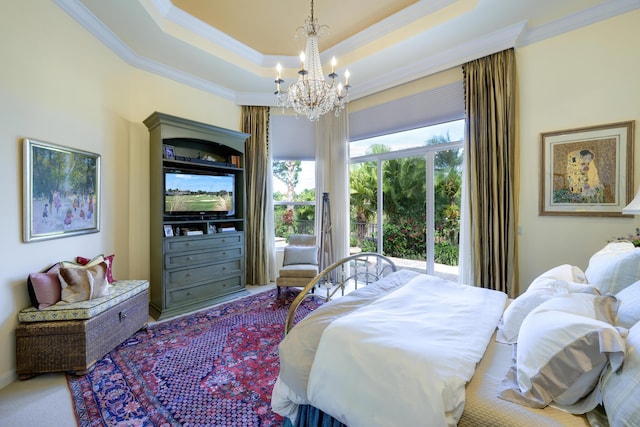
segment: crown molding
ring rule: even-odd
[[[193,33],[222,48],[234,53],[259,66],[264,66],[266,56],[235,39],[173,5],[170,0],[150,0],[152,5],[155,7],[158,13],[171,22]]]
[[[470,61],[514,46],[516,41],[526,26],[527,22],[523,21],[482,37],[460,45],[441,53],[419,59],[411,63],[406,64],[376,78],[362,83],[350,91],[351,98],[356,99],[433,74],[458,66]]]
[[[597,22],[617,16],[634,10],[640,8],[640,0],[614,0],[609,2],[598,5],[591,8],[551,22],[545,25],[526,31],[518,42],[517,46],[523,46],[542,41],[549,38],[593,24]]]
[[[361,48],[375,40],[380,39],[406,26],[423,17],[433,14],[439,10],[457,2],[457,0],[422,0],[398,12],[348,38],[321,53],[321,59],[324,61],[330,60],[330,56],[344,56],[351,52]]]
[[[420,59],[358,85],[350,91],[350,99],[356,99],[445,70],[507,48],[523,46],[534,43],[640,8],[640,0],[613,0],[570,16],[529,30],[525,22],[518,23],[436,55]],[[78,0],[52,0],[63,10],[129,65],[170,79],[233,101],[239,105],[274,105],[273,93],[238,92],[137,54],[119,38],[87,8]],[[236,54],[258,65],[270,67],[278,61],[286,67],[294,68],[298,66],[298,57],[263,55],[178,9],[168,0],[149,0],[158,13],[175,23],[184,27]],[[429,13],[451,4],[454,0],[438,0],[434,2],[424,0],[390,17],[378,24],[359,33],[331,48],[334,52],[344,54],[348,51],[385,35]]]
[[[88,9],[78,0],[52,0],[64,11],[110,49],[126,63],[132,66],[210,93],[231,100],[235,100],[235,91],[215,84],[182,71],[142,56],[138,55],[131,49]]]

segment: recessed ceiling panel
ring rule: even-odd
[[[295,38],[297,28],[304,25],[310,14],[310,1],[300,0],[217,0],[213,1],[195,0],[171,0],[175,6],[259,52],[266,55],[296,55],[304,46],[304,36],[301,41]],[[320,39],[320,50],[323,51],[417,2],[416,0],[314,0],[314,14],[319,24],[328,27]]]

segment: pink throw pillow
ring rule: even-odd
[[[55,304],[61,300],[61,284],[56,270],[55,272],[35,273],[30,273],[28,280],[28,287],[29,293],[33,306],[39,309],[42,309]]]

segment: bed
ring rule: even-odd
[[[636,425],[640,419],[640,386],[640,357],[627,349],[640,343],[640,271],[626,276],[616,292],[626,289],[628,295],[604,297],[596,285],[587,283],[587,276],[576,267],[564,265],[542,274],[524,295],[510,301],[504,293],[455,283],[438,277],[397,269],[390,259],[377,254],[365,253],[344,258],[322,271],[293,301],[285,327],[286,335],[279,347],[280,370],[272,395],[272,409],[284,417],[286,426],[409,426],[414,425],[455,426],[587,426]],[[525,330],[528,323],[535,324],[555,315],[563,326],[564,317],[603,328],[590,336],[606,337],[606,343],[598,342],[598,359],[590,366],[580,363],[568,370],[565,363],[564,372],[570,371],[574,382],[558,391],[548,385],[551,401],[536,394],[540,386],[538,376],[529,377],[534,396],[519,383],[529,362],[524,356],[548,345],[528,344],[529,337],[511,338],[505,320],[522,324],[520,331]],[[321,296],[322,292],[309,293],[323,286],[342,291],[349,285],[357,289],[325,304],[295,325],[292,320],[297,306],[309,295]],[[608,270],[597,263],[593,256],[590,276],[604,282],[607,274],[620,274],[619,264]],[[618,325],[614,310],[625,307],[624,300],[629,301],[624,325]],[[543,377],[559,357],[553,356],[536,374]],[[635,261],[636,270],[640,270],[640,250],[624,248],[638,257]],[[604,310],[593,310],[593,300],[609,309],[608,322]],[[534,347],[524,355],[513,349]],[[616,397],[623,386],[627,391],[625,398]],[[570,313],[575,305],[587,313]],[[578,392],[576,403],[566,401]],[[553,307],[545,309],[551,299]],[[543,336],[554,337],[553,331]]]

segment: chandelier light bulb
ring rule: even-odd
[[[301,68],[303,71],[305,68],[305,64],[306,56],[304,51],[303,50],[300,54]]]
[[[279,80],[281,79],[281,75],[282,67],[280,63],[278,62],[276,66],[277,76],[277,80]]]
[[[335,71],[335,67],[337,63],[335,56],[333,56],[331,62],[331,73],[333,74]]]

